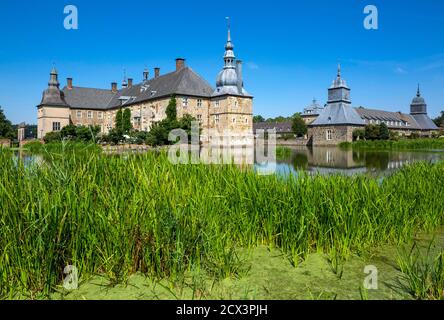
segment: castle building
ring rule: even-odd
[[[416,97],[412,101],[410,108],[410,114],[374,109],[369,109],[362,107],[353,108],[351,105],[350,90],[345,81],[341,76],[340,66],[339,65],[337,77],[334,81],[332,86],[328,90],[328,100],[327,105],[309,125],[309,130],[308,135],[309,139],[308,144],[315,145],[334,145],[344,142],[353,142],[353,131],[364,128],[367,125],[377,125],[385,123],[390,130],[396,132],[401,136],[409,136],[415,133],[421,136],[430,136],[439,130],[427,114],[427,106],[418,86]]]
[[[305,141],[298,140],[298,144],[303,144],[317,146],[331,146],[336,145],[342,142],[353,142],[353,132],[358,129],[363,129],[367,125],[377,125],[385,123],[390,130],[396,132],[401,136],[410,136],[415,133],[420,136],[429,137],[434,133],[438,133],[439,129],[429,117],[427,113],[427,105],[418,87],[416,96],[414,97],[410,106],[410,113],[408,114],[377,109],[370,109],[362,107],[352,107],[350,93],[351,89],[347,85],[346,81],[342,78],[340,65],[338,71],[336,79],[328,90],[328,101],[324,108],[314,99],[312,104],[305,108],[301,114],[308,126],[308,132]],[[254,133],[258,130],[276,130],[278,139],[292,134],[292,121],[285,121],[287,122],[275,123],[262,122],[254,124]]]
[[[328,100],[327,105],[318,116],[310,125],[308,135],[312,145],[334,145],[340,142],[349,141],[353,141],[353,130],[364,127],[365,122],[351,105],[350,90],[345,81],[341,76],[341,71],[339,65],[337,76],[332,85],[328,90]]]
[[[215,89],[203,78],[185,64],[185,59],[181,58],[176,59],[176,70],[161,76],[159,67],[154,69],[154,76],[150,78],[148,69],[143,71],[143,82],[134,85],[133,79],[125,77],[120,90],[114,81],[109,89],[88,88],[75,86],[72,78],[67,78],[67,85],[61,90],[57,71],[54,67],[51,72],[48,87],[43,93],[41,103],[37,106],[38,112],[38,138],[43,139],[47,133],[57,131],[70,124],[81,126],[100,126],[102,133],[106,134],[114,127],[116,114],[119,109],[126,108],[131,109],[131,120],[134,130],[149,131],[153,124],[166,118],[166,109],[171,98],[176,96],[177,104],[177,117],[181,118],[188,113],[200,122],[201,136],[201,142],[211,142],[213,138],[220,135],[229,134],[237,141],[241,143],[252,137],[253,131],[253,98],[244,88],[242,62],[236,59],[234,54],[230,28],[228,28],[228,38],[225,46],[224,67],[217,77]]]
[[[303,109],[301,116],[307,124],[309,124],[313,122],[319,115],[323,110],[324,108],[318,103],[316,99],[313,99],[312,104]]]

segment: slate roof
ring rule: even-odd
[[[328,104],[316,119],[311,125],[313,126],[326,125],[365,125],[364,121],[356,111],[355,109],[350,106],[343,103]]]
[[[290,121],[286,121],[284,122],[264,122],[254,123],[253,126],[253,130],[255,134],[257,130],[269,130],[276,129],[276,134],[283,133],[291,133],[292,131],[292,122]]]
[[[439,129],[436,125],[427,115],[428,114],[414,114],[412,116],[422,131],[423,130],[437,130]]]
[[[167,96],[176,95],[181,95],[210,98],[214,90],[209,83],[197,74],[189,67],[185,67],[179,70],[169,73],[132,86],[131,88],[124,88],[114,93],[109,89],[101,89],[74,87],[70,90],[66,87],[63,90],[66,102],[74,109],[95,109],[104,110],[126,106],[145,101],[153,100]]]
[[[65,101],[69,104],[71,108],[78,109],[97,109],[104,110],[108,109],[108,106],[112,99],[116,94],[110,90],[89,88],[73,87],[70,91],[66,86],[63,91],[65,97]]]
[[[437,130],[438,128],[430,118],[425,114],[416,114],[412,115],[399,112],[392,112],[380,110],[372,109],[368,109],[360,107],[355,109],[358,113],[363,119],[373,120],[388,121],[393,121],[397,122],[399,121],[408,123],[409,128],[419,130]],[[389,125],[388,128],[399,128],[399,126],[393,125]]]
[[[69,106],[64,96],[64,93],[57,88],[55,87],[49,87],[49,88],[44,91],[43,90],[42,99],[40,105],[63,107],[69,107]]]
[[[127,101],[122,105],[127,106],[144,101],[147,101],[173,95],[182,95],[209,98],[214,90],[209,84],[209,83],[197,74],[189,67],[185,67],[181,69],[149,80],[131,87],[120,90],[113,98],[107,108],[114,108],[122,106],[119,98],[124,97],[133,97]]]

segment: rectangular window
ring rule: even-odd
[[[202,122],[202,115],[200,114],[197,115],[197,120],[200,122]]]
[[[82,112],[81,111],[77,111],[77,116],[76,114],[77,118],[81,119],[79,118],[82,118]]]
[[[93,118],[93,114],[92,111],[88,111],[87,114],[88,119],[92,119]]]
[[[236,100],[234,104],[234,107],[237,108],[238,106],[238,101]]]
[[[332,130],[327,130],[326,133],[326,139],[327,141],[331,141],[332,139]]]
[[[220,104],[218,99],[216,102],[215,100],[215,107],[219,107]]]
[[[188,105],[188,98],[184,97],[182,99],[182,105],[183,107],[187,107]]]
[[[61,130],[61,126],[60,122],[53,122],[52,125],[53,127],[53,131],[59,131]]]
[[[202,107],[202,99],[198,99],[197,102],[197,107]]]
[[[236,118],[232,118],[232,122],[233,124],[236,123]]]
[[[219,114],[215,115],[215,122],[216,124],[219,123],[219,115],[217,115]]]
[[[103,112],[100,112],[100,111],[96,114],[98,115],[98,119],[103,119]]]

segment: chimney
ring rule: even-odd
[[[133,79],[132,78],[128,78],[128,88],[131,88],[133,85]]]
[[[73,88],[73,79],[71,78],[67,78],[67,86],[68,90],[72,90]]]
[[[178,71],[185,67],[185,59],[181,58],[177,58],[176,61],[176,71]]]
[[[154,77],[156,78],[160,76],[160,68],[156,67],[155,69],[154,67],[154,73],[155,73]]]
[[[237,83],[238,93],[242,95],[243,93],[243,75],[242,66],[242,62],[241,60],[237,60],[236,63],[237,79]]]
[[[143,73],[143,80],[146,81],[149,79],[149,72],[146,68]]]
[[[117,91],[117,84],[116,82],[112,82],[111,85],[111,91],[114,93],[118,92]]]

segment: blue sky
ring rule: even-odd
[[[137,83],[141,80],[144,67],[153,68],[159,65],[162,73],[173,71],[175,57],[186,57],[187,64],[206,79],[214,86],[216,77],[223,64],[222,56],[226,39],[226,16],[231,16],[232,34],[236,56],[245,62],[244,75],[246,89],[255,96],[254,113],[269,117],[280,115],[290,115],[303,109],[315,96],[322,104],[326,102],[327,90],[335,76],[337,61],[342,63],[342,73],[352,90],[353,105],[407,112],[419,81],[429,107],[429,115],[435,117],[444,107],[444,0],[409,1],[393,0],[371,0],[231,1],[110,1],[56,0],[50,1],[0,1],[0,104],[13,122],[36,123],[36,107],[47,84],[52,62],[56,64],[62,86],[66,84],[66,77],[74,77],[74,85],[108,88],[112,81],[122,82],[124,67]],[[64,5],[75,4],[79,12],[79,30],[66,31],[63,26]],[[363,27],[364,7],[369,4],[376,5],[379,11],[379,29],[370,31]]]

